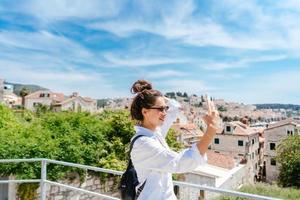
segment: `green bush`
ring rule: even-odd
[[[300,135],[296,135],[294,136],[290,136],[285,139],[278,145],[277,152],[276,160],[277,160],[279,164],[279,168],[280,172],[278,180],[279,184],[284,187],[295,187],[300,188],[300,139]]]
[[[129,116],[129,112],[125,110],[112,111],[106,110],[100,114],[94,115],[83,112],[76,113],[72,112],[62,112],[56,113],[45,110],[42,112],[34,113],[26,110],[21,113],[15,113],[10,109],[4,106],[0,105],[0,159],[33,158],[45,158],[94,166],[118,170],[124,170],[127,164],[129,144],[130,140],[134,133],[133,123]],[[7,175],[14,174],[19,179],[35,179],[40,178],[41,163],[23,163],[13,164],[0,164],[0,175]],[[83,176],[86,173],[82,170],[75,168],[49,164],[47,167],[47,178],[51,180],[57,180],[65,177],[72,172],[76,172]],[[33,200],[32,192],[37,186],[30,184],[22,184],[19,188],[19,193],[23,198],[27,200],[29,195]],[[167,139],[170,145],[176,149],[179,147],[172,132],[171,132]]]

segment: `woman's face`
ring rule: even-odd
[[[163,97],[158,97],[156,100],[154,105],[150,108],[144,108],[142,109],[142,113],[144,117],[144,119],[143,121],[150,125],[151,125],[151,127],[155,128],[162,125],[165,119],[166,115],[167,107],[165,101]]]

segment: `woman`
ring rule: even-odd
[[[136,133],[133,138],[139,135],[145,135],[135,140],[131,153],[131,159],[136,170],[139,182],[140,182],[136,189],[143,187],[142,191],[139,193],[138,200],[171,200],[176,199],[173,189],[172,173],[182,173],[194,170],[200,165],[206,162],[206,151],[218,128],[217,126],[219,119],[218,113],[215,109],[213,104],[209,100],[208,107],[208,114],[204,118],[208,128],[201,141],[195,144],[191,148],[186,149],[179,153],[172,151],[168,146],[165,140],[166,135],[171,125],[175,121],[180,108],[179,103],[174,100],[165,98],[159,90],[153,90],[150,82],[143,80],[138,80],[132,85],[131,92],[136,94],[131,105],[131,115],[133,119],[138,121],[138,125],[135,126]]]

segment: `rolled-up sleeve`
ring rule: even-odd
[[[165,121],[161,127],[161,133],[163,137],[166,137],[168,131],[177,117],[180,112],[181,105],[180,104],[180,103],[173,99],[168,99],[167,97],[167,104],[169,107],[169,109],[167,113]]]
[[[195,169],[200,165],[206,163],[207,159],[206,155],[202,156],[198,150],[196,145],[194,145],[190,148],[184,150],[179,153],[173,151],[162,147],[159,142],[152,138],[146,137],[142,137],[136,141],[133,147],[131,154],[131,158],[134,166],[140,168],[148,169],[157,171],[173,173],[182,173],[191,171]]]

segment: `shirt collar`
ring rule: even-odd
[[[150,136],[148,137],[154,136],[154,132],[149,129],[146,128],[141,126],[134,126],[135,132],[136,130],[137,135],[143,135]]]
[[[136,132],[137,135],[145,135],[150,137],[156,135],[160,135],[161,137],[161,128],[159,127],[158,126],[154,132],[151,130],[147,128],[140,126],[136,126],[138,125],[134,126],[134,128]]]

